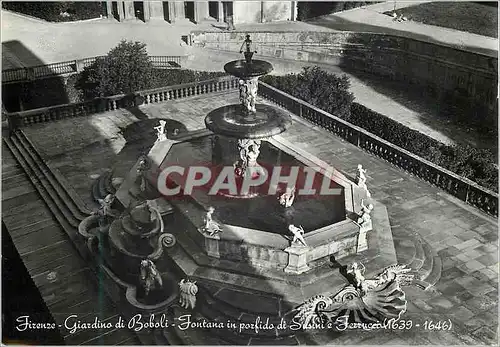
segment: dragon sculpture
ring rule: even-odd
[[[295,321],[301,324],[303,329],[314,324],[320,324],[328,322],[336,322],[339,317],[347,317],[349,323],[381,322],[387,319],[399,319],[401,314],[406,311],[406,297],[400,286],[408,285],[413,281],[414,275],[408,272],[412,271],[404,265],[395,265],[387,267],[375,279],[364,279],[365,267],[359,263],[353,263],[347,272],[353,279],[351,284],[345,287],[338,293],[330,297],[319,295],[312,297],[295,309],[296,313],[294,317]]]

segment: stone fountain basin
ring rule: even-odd
[[[235,60],[237,61],[232,61],[224,65],[224,70],[228,73],[234,76],[244,79],[254,78],[270,73],[273,69],[272,65],[269,62],[261,60],[252,60],[251,64],[247,64],[246,60]]]
[[[257,104],[255,113],[246,113],[241,104],[232,104],[215,109],[209,112],[205,120],[205,124],[207,128],[217,134],[235,138],[258,139],[270,137],[277,135],[285,131],[292,123],[290,115],[286,112],[278,108],[269,105]]]
[[[286,214],[278,203],[276,196],[264,196],[246,199],[234,199],[206,194],[208,189],[194,189],[190,194],[166,198],[174,209],[174,222],[176,229],[171,232],[179,236],[178,242],[184,246],[194,248],[187,251],[191,253],[202,252],[210,257],[253,264],[266,268],[282,269],[288,265],[289,253],[284,250],[290,246],[291,234],[288,230],[289,220],[283,218]],[[307,252],[308,263],[313,267],[325,263],[331,254],[339,258],[356,253],[359,228],[352,220],[346,218],[346,212],[353,212],[353,183],[338,173],[332,178],[331,187],[342,187],[342,194],[338,196],[320,197],[298,197],[291,209],[293,225],[304,225],[306,242],[310,248]],[[214,151],[212,147],[214,135],[198,135],[182,142],[164,143],[157,145],[169,149],[167,154],[164,150],[158,171],[175,164],[185,168],[198,165],[214,165]],[[262,142],[259,160],[267,162],[271,165],[298,165],[322,168],[324,164],[311,162],[306,157],[289,150],[273,138]],[[213,237],[201,231],[204,215],[211,205],[215,208],[214,218],[223,228],[223,232]],[[220,141],[224,165],[228,165],[232,160],[237,159],[236,140],[224,138],[230,142]],[[172,178],[173,182],[183,187],[183,183]]]
[[[179,241],[184,247],[188,247],[190,252],[201,251],[209,256],[220,259],[243,262],[263,268],[282,270],[289,264],[289,254],[286,250],[290,245],[291,234],[285,235],[228,224],[221,224],[222,232],[212,237],[199,228],[203,225],[204,209],[191,198],[177,199],[171,202],[176,211],[174,219],[177,231],[190,238],[197,247],[194,250],[192,242],[183,242],[182,236]],[[310,268],[320,266],[329,261],[329,256],[334,255],[337,260],[349,255],[356,254],[359,231],[359,226],[349,219],[305,233],[304,237],[307,246],[306,258]]]

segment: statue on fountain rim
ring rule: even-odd
[[[205,223],[203,229],[206,232],[211,236],[213,236],[218,233],[222,231],[221,227],[218,223],[214,221],[212,216],[215,211],[214,207],[209,207],[208,211],[206,213],[204,220]]]
[[[364,201],[362,198],[361,203],[361,212],[358,217],[357,222],[360,226],[365,227],[371,225],[371,218],[370,214],[374,208],[373,204],[364,205]]]
[[[235,165],[235,171],[236,175],[242,177],[250,173],[252,176],[259,173],[252,169],[258,167],[257,159],[260,153],[261,140],[247,139],[238,139],[238,147],[240,151],[240,159]]]
[[[302,226],[296,227],[295,225],[291,224],[288,228],[291,233],[292,231],[293,237],[292,242],[291,242],[293,247],[293,245],[298,245],[302,244],[305,247],[307,247],[306,240],[305,242],[304,235],[305,232]]]
[[[145,296],[149,296],[148,295],[151,289],[160,288],[163,286],[163,281],[161,275],[157,269],[155,263],[150,259],[145,259],[141,261],[140,268],[140,280],[145,292]]]
[[[110,221],[118,216],[120,214],[116,210],[112,209],[111,206],[115,199],[115,195],[109,194],[103,199],[98,199],[100,206],[94,213],[94,215],[97,215],[98,219],[99,226],[102,227],[109,225]]]
[[[139,182],[140,186],[140,191],[142,192],[146,191],[146,183],[147,181],[145,176],[147,171],[150,167],[149,158],[145,155],[141,155],[137,168],[137,178]]]
[[[166,129],[166,121],[164,120],[159,120],[159,123],[160,125],[153,128],[157,131],[157,138],[156,142],[158,142],[163,141],[167,139]]]
[[[291,207],[294,201],[295,197],[295,187],[290,188],[288,187],[287,187],[284,193],[280,195],[278,199],[281,206],[286,207],[286,208]]]

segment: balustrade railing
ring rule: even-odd
[[[101,58],[105,56],[99,56],[82,59],[30,67],[2,70],[2,83],[9,83],[27,81],[46,77],[62,75],[72,73],[81,72],[84,68],[93,64],[98,58]],[[185,57],[181,56],[149,56],[150,59],[154,67],[162,69],[176,69],[180,68],[184,61]]]
[[[385,160],[398,167],[444,190],[448,193],[465,202],[493,216],[498,216],[498,194],[478,185],[474,182],[436,165],[365,130],[349,123],[333,115],[262,82],[259,82],[259,95],[266,99],[315,124],[374,155]]]
[[[21,112],[5,113],[4,115],[8,120],[10,129],[15,129],[28,126],[35,124],[88,115],[129,107],[136,107],[145,104],[157,103],[171,100],[231,89],[238,88],[238,81],[235,77],[229,76],[203,81],[170,86],[127,94],[116,95],[108,97],[98,98],[84,102],[67,104],[35,109]]]

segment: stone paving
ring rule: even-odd
[[[418,179],[305,121],[294,117],[292,126],[282,137],[327,162],[342,172],[354,174],[358,163],[367,169],[368,186],[374,198],[386,204],[394,234],[405,235],[418,234],[438,252],[443,264],[442,276],[435,286],[425,292],[412,286],[405,289],[410,304],[404,318],[413,320],[414,329],[397,331],[345,334],[333,341],[324,341],[336,344],[498,344],[498,226],[496,220],[459,201],[440,190]],[[82,197],[88,201],[92,179],[106,169],[115,169],[115,176],[125,175],[137,158],[140,152],[152,145],[154,135],[152,131],[127,137],[126,127],[149,122],[147,126],[152,128],[155,123],[152,118],[170,119],[174,127],[190,130],[204,128],[204,118],[208,111],[220,106],[238,102],[237,91],[220,93],[140,107],[132,110],[117,110],[90,117],[71,119],[29,127],[24,130],[44,158],[58,168]],[[453,325],[450,331],[426,331],[423,326],[426,320],[440,321],[449,319]]]

